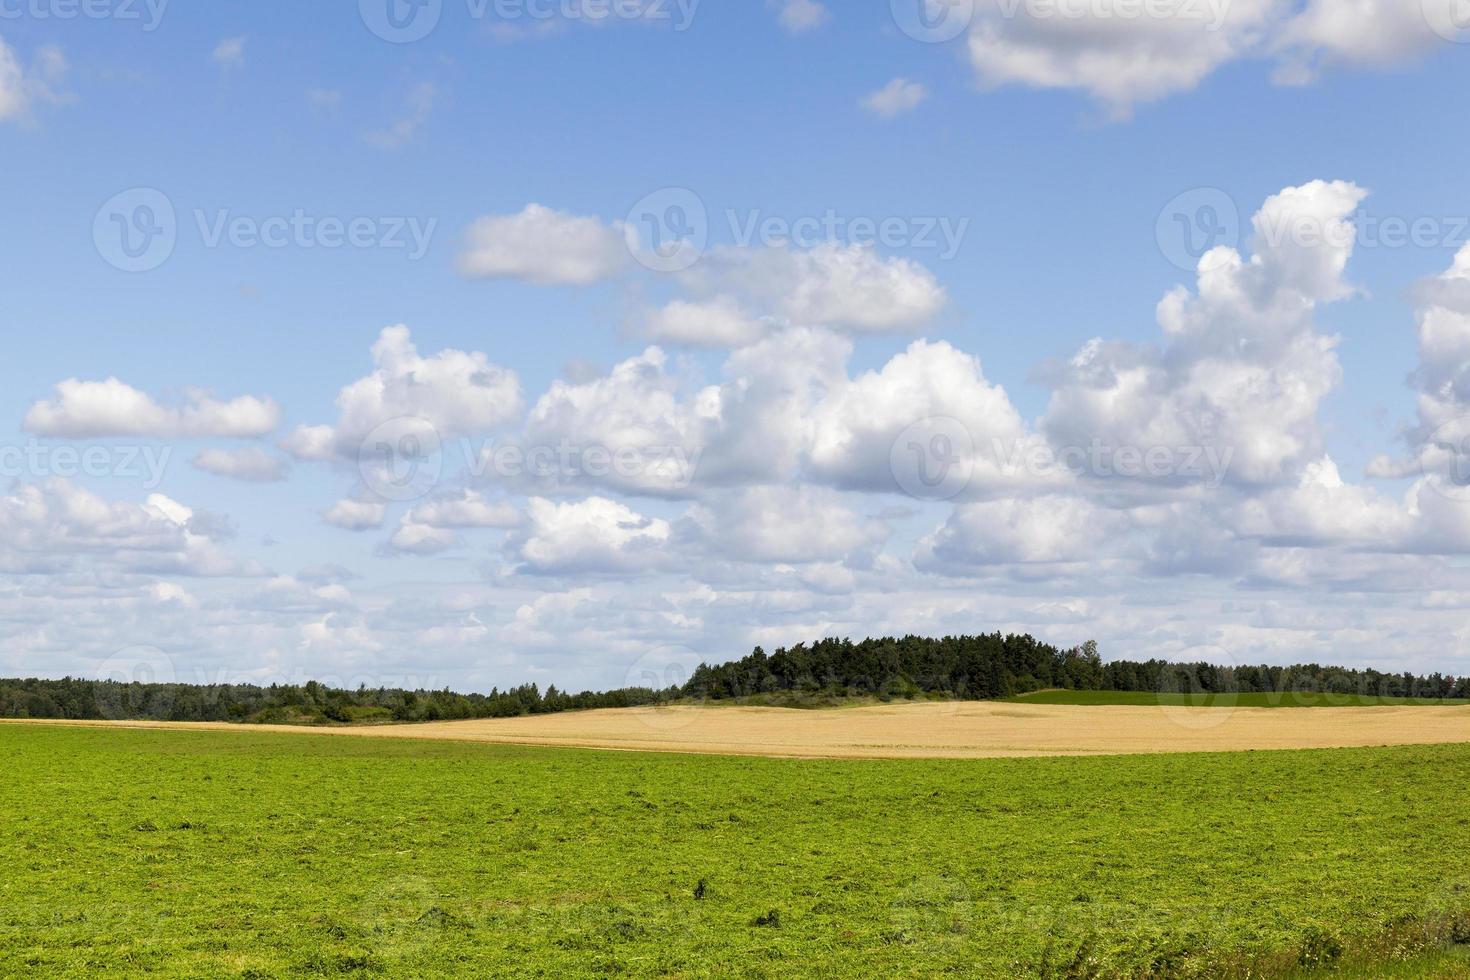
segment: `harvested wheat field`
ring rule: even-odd
[[[395,726],[327,728],[196,723],[78,722],[70,724],[189,730],[311,733],[337,737],[425,739],[643,751],[829,758],[992,758],[1362,747],[1470,742],[1470,708],[1418,706],[1315,708],[1284,711],[1271,708],[1037,705],[994,702],[946,702],[809,710],[756,707],[678,707],[604,710],[524,717]]]

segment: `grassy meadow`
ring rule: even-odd
[[[1071,759],[846,762],[681,756],[312,736],[0,725],[0,976],[579,976],[1294,976],[1341,964],[1344,976],[1427,976],[1466,976],[1470,930],[1470,746]]]

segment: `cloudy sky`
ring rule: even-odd
[[[811,0],[463,0],[170,4],[160,0],[0,0],[0,279],[8,353],[0,367],[0,674],[428,685],[478,690],[529,680],[576,688],[643,683],[694,663],[829,636],[1022,630],[1068,646],[1095,637],[1106,655],[1470,671],[1470,212],[1462,99],[1470,71],[1470,9],[1463,0],[914,0],[858,5]]]

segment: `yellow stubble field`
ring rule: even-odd
[[[367,727],[314,727],[196,723],[76,722],[70,724],[219,731],[313,733],[328,737],[425,739],[643,751],[826,758],[989,758],[1366,747],[1470,742],[1470,707],[1413,706],[1304,708],[1049,705],[994,702],[930,702],[813,710],[733,706],[686,706],[588,711],[526,717]]]

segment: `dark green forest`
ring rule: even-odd
[[[1065,651],[1027,635],[996,634],[936,639],[917,637],[870,639],[860,642],[831,639],[765,654],[760,648],[741,660],[715,667],[700,666],[682,692],[690,698],[728,699],[773,692],[860,694],[906,698],[938,695],[967,700],[1001,699],[1044,689],[1093,690],[1193,694],[1302,692],[1402,697],[1470,699],[1470,678],[1360,670],[1316,665],[1228,667],[1203,663],[1175,664],[1160,660],[1104,662],[1091,641]]]
[[[914,636],[853,641],[832,639],[780,649],[768,656],[760,647],[747,657],[717,666],[701,665],[684,685],[661,690],[642,688],[568,694],[551,685],[543,692],[534,684],[482,694],[363,687],[350,692],[317,684],[256,686],[246,685],[134,684],[76,678],[0,680],[0,717],[81,720],[217,721],[300,724],[365,724],[503,717],[678,702],[722,701],[773,696],[797,705],[805,699],[876,698],[882,700],[936,698],[996,700],[1043,689],[1092,690],[1199,694],[1300,692],[1405,697],[1470,699],[1470,678],[1300,665],[1286,667],[1103,661],[1094,642],[1063,650],[1027,635],[994,634],[933,639]]]

